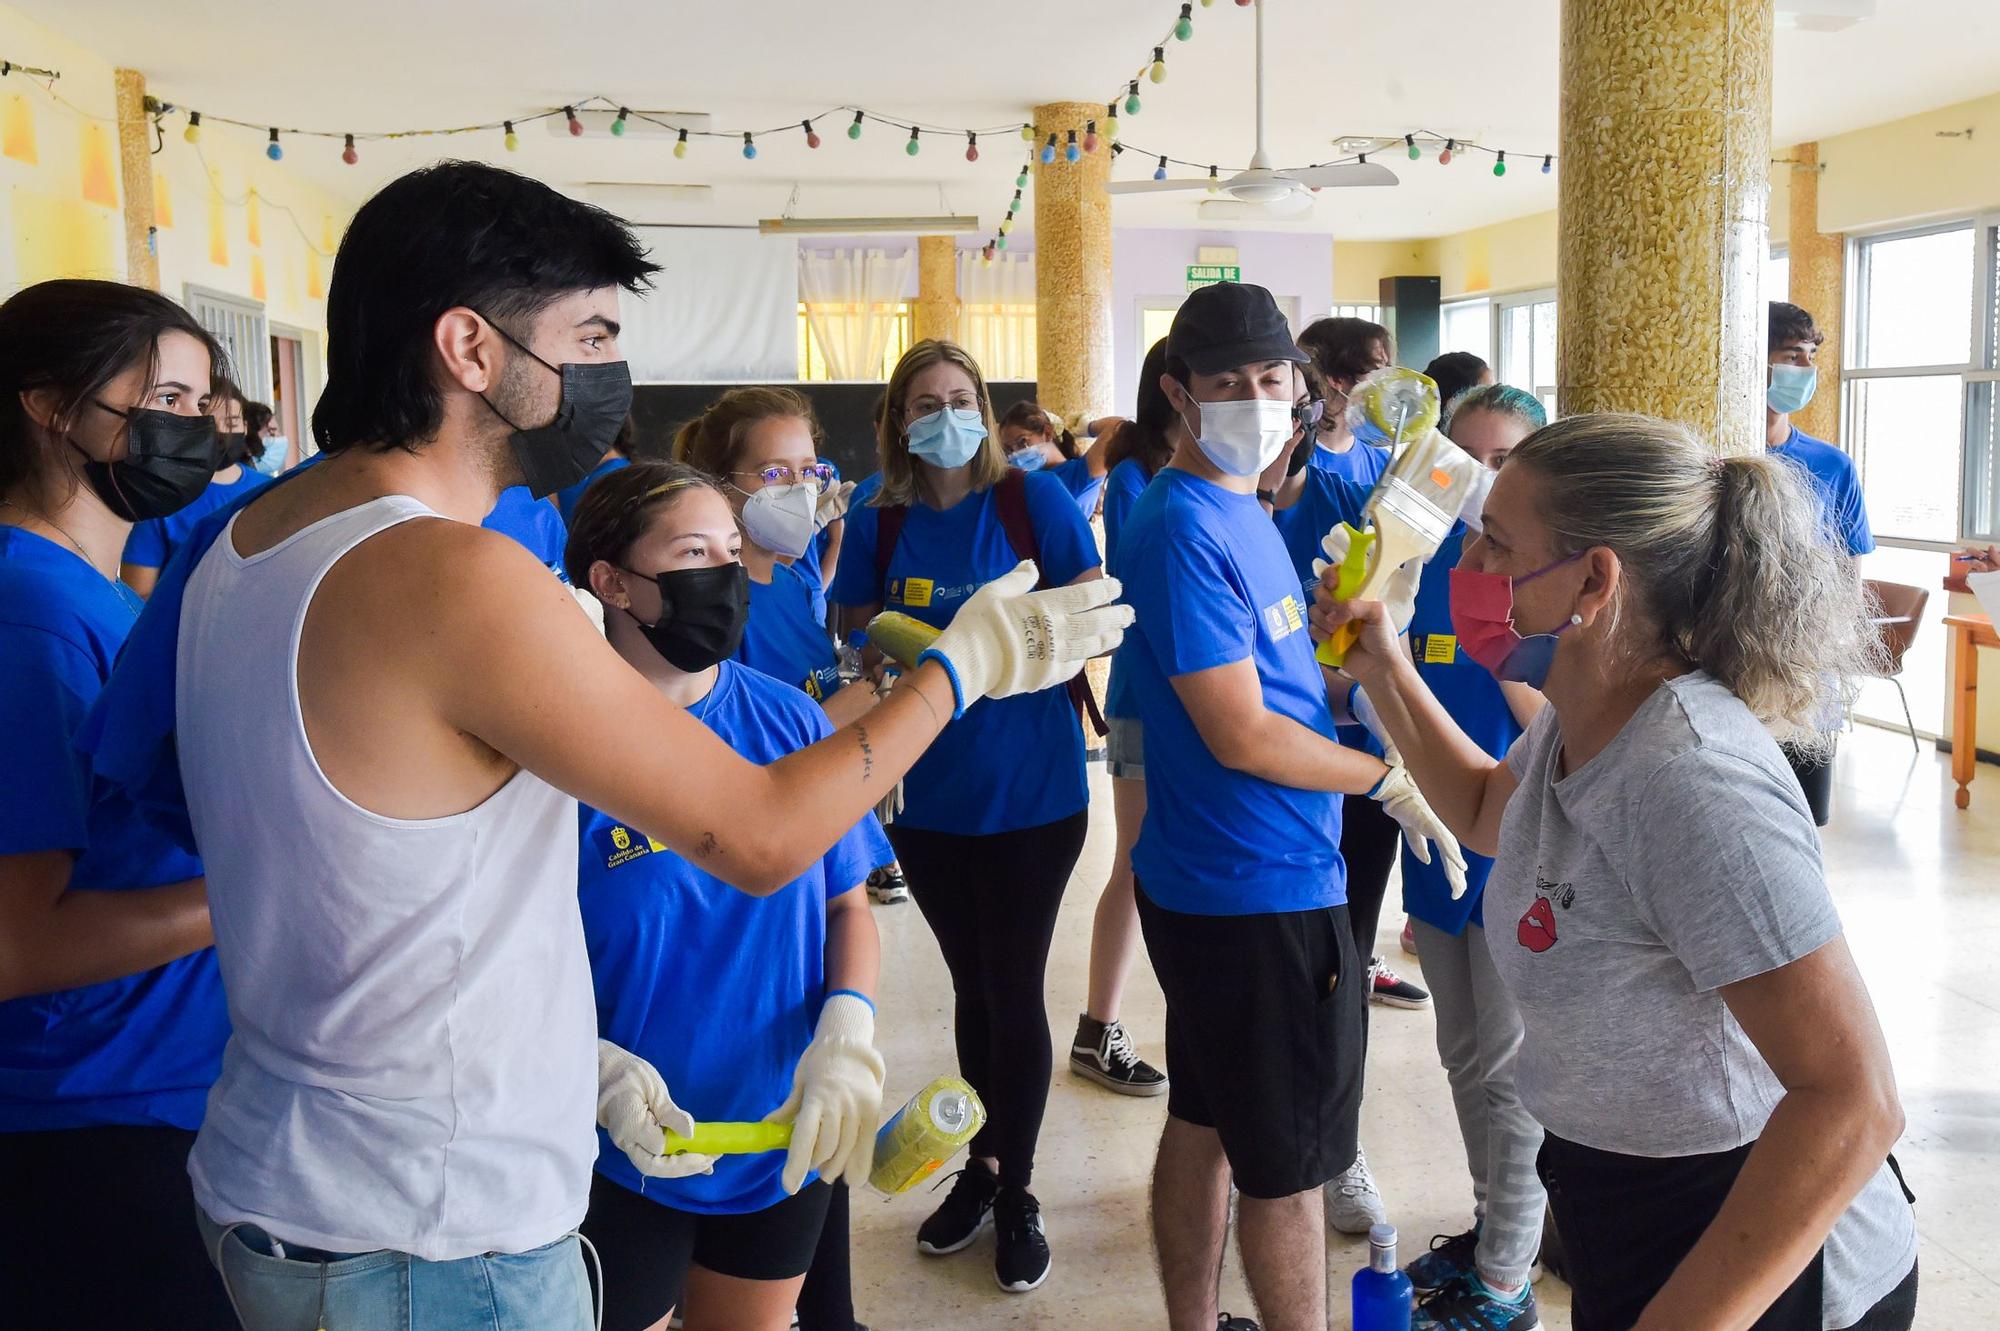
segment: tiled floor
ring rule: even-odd
[[[2000,1059],[2000,769],[1983,766],[1969,813],[1952,809],[1945,760],[1926,748],[1914,758],[1904,735],[1863,726],[1842,742],[1837,812],[1825,844],[1834,889],[1894,1052],[1910,1127],[1898,1154],[1920,1199],[1923,1287],[1919,1327],[1954,1328],[2000,1325]],[[934,1202],[924,1191],[893,1199],[856,1195],[854,1248],[858,1313],[878,1331],[1020,1327],[1149,1328],[1165,1326],[1147,1227],[1147,1176],[1165,1103],[1115,1097],[1067,1074],[1063,1056],[1082,999],[1091,914],[1111,850],[1108,793],[1099,775],[1090,839],[1064,907],[1050,970],[1048,1005],[1058,1045],[1058,1067],[1038,1162],[1037,1183],[1057,1264],[1047,1285],[1028,1296],[1005,1295],[993,1282],[990,1237],[952,1258],[919,1257],[913,1231]],[[1436,1061],[1429,1013],[1375,1009],[1363,1138],[1405,1244],[1466,1226],[1472,1201],[1444,1077]],[[915,906],[876,909],[884,938],[883,1037],[893,1103],[936,1074],[953,1070],[949,980]],[[1124,1016],[1147,1057],[1161,1060],[1162,1000],[1142,957]],[[1329,1248],[1332,1326],[1345,1328],[1347,1276],[1366,1260],[1366,1244],[1336,1236]],[[1567,1331],[1567,1298],[1558,1281],[1539,1286],[1546,1328]],[[1233,1250],[1224,1279],[1224,1308],[1253,1312]],[[1421,968],[1394,950],[1400,913],[1385,910],[1382,946],[1417,979]]]

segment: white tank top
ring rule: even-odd
[[[297,688],[297,653],[308,606],[327,571],[359,543],[406,520],[438,516],[413,498],[391,495],[321,520],[267,551],[245,558],[234,550],[232,522],[190,576],[178,635],[176,716],[181,773],[203,859],[232,1032],[189,1166],[197,1202],[218,1222],[251,1221],[282,1240],[345,1253],[393,1248],[432,1261],[529,1250],[560,1238],[583,1219],[595,1155],[595,1006],[577,901],[577,802],[524,770],[476,808],[451,817],[409,822],[371,813],[343,796],[320,769],[306,737]]]

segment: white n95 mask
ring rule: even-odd
[[[743,527],[750,539],[780,557],[796,559],[805,553],[816,532],[816,510],[819,494],[818,487],[809,481],[767,486],[749,495],[742,510]]]
[[[1211,463],[1226,474],[1240,478],[1258,476],[1271,465],[1287,445],[1296,429],[1292,402],[1287,399],[1257,398],[1196,403],[1200,413],[1200,429],[1195,432],[1199,447]]]

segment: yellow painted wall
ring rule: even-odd
[[[1854,232],[1945,218],[2000,206],[2000,93],[1820,141],[1820,156],[1825,165],[1819,193],[1820,225],[1827,232]],[[1969,129],[1975,130],[1971,138],[1944,138],[1939,134]]]
[[[17,73],[0,83],[0,296],[36,281],[62,276],[126,278],[112,64],[0,4],[0,53],[10,60],[60,71],[52,96]],[[170,117],[162,150],[154,157],[155,213],[162,291],[179,300],[190,283],[263,302],[271,321],[323,331],[325,258],[349,210],[338,198],[264,157],[260,136],[225,126],[204,127],[199,153],[181,138],[183,120]]]

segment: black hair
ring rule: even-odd
[[[435,436],[442,423],[443,398],[432,378],[431,340],[437,319],[453,307],[469,307],[494,320],[530,319],[566,293],[613,286],[642,291],[657,268],[625,223],[599,208],[568,198],[539,181],[477,162],[447,161],[403,175],[364,203],[348,226],[334,264],[327,299],[328,358],[325,385],[314,411],[311,428],[323,453],[354,447],[414,450]]]
[[[1170,461],[1174,451],[1170,438],[1177,413],[1159,382],[1163,375],[1170,375],[1185,385],[1189,373],[1184,362],[1167,356],[1167,339],[1161,338],[1149,349],[1143,362],[1137,387],[1135,417],[1119,428],[1119,433],[1108,446],[1107,463],[1114,468],[1128,458],[1135,458],[1149,479]]]
[[[267,449],[267,442],[263,433],[275,413],[271,407],[260,402],[242,399],[247,458],[253,462],[261,462]]]
[[[213,383],[225,381],[227,360],[215,338],[183,307],[159,293],[117,282],[89,279],[58,279],[26,287],[0,305],[0,492],[40,480],[62,468],[62,443],[80,411],[103,391],[109,382],[135,365],[146,365],[149,391],[156,371],[158,339],[169,333],[182,332],[198,340],[209,353]],[[49,431],[35,430],[21,397],[38,389],[56,395]]]
[[[1424,373],[1436,383],[1440,407],[1447,409],[1456,397],[1479,384],[1481,378],[1490,372],[1490,366],[1484,359],[1473,353],[1461,351],[1441,353],[1426,366]]]
[[[587,486],[575,507],[564,550],[564,566],[574,588],[591,591],[590,570],[599,559],[622,567],[633,545],[645,535],[655,514],[675,503],[687,491],[704,489],[721,494],[715,478],[683,462],[636,461],[606,474]]]
[[[1816,347],[1825,342],[1825,334],[1817,326],[1811,314],[1800,306],[1785,301],[1771,301],[1769,307],[1767,353],[1776,351],[1782,346],[1805,340]]]

